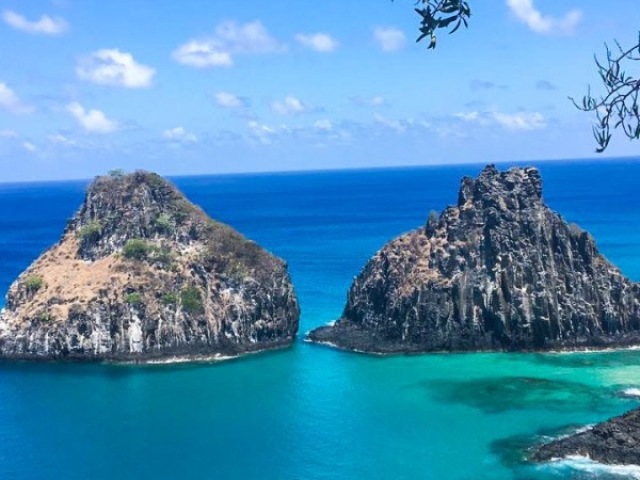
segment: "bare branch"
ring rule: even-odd
[[[640,113],[638,104],[640,89],[640,79],[627,75],[623,67],[632,66],[631,62],[640,61],[640,35],[637,45],[625,50],[616,40],[615,43],[618,51],[616,55],[605,43],[606,61],[602,62],[595,58],[598,73],[605,88],[605,93],[597,98],[592,96],[590,88],[580,103],[570,97],[575,107],[585,112],[595,112],[597,121],[593,128],[594,137],[598,145],[596,151],[600,153],[605,151],[609,144],[612,136],[611,128],[615,129],[620,128],[630,140],[640,139]]]

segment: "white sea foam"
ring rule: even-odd
[[[304,342],[309,343],[310,343],[329,346],[338,349],[342,349],[338,345],[332,342],[328,341],[318,341],[312,340],[307,336],[309,335],[305,335]]]
[[[182,363],[203,363],[216,362],[234,359],[239,356],[227,356],[220,354],[215,354],[213,355],[191,356],[180,356],[168,357],[159,359],[147,360],[143,363],[150,365],[181,364]]]
[[[544,435],[546,436],[540,436],[540,443],[544,444],[553,442],[554,441],[562,440],[591,430],[594,428],[595,424],[587,424],[587,425],[574,429],[563,434],[556,435],[552,436]]]
[[[594,461],[588,457],[580,456],[569,456],[562,459],[553,459],[551,462],[544,464],[543,468],[564,469],[568,468],[595,475],[615,475],[624,478],[631,478],[640,480],[640,465],[607,465]]]
[[[317,342],[310,339],[309,336],[312,331],[313,330],[309,330],[305,332],[303,339],[304,342],[309,343],[330,344],[327,342]],[[332,320],[322,326],[325,327],[332,327],[336,324],[337,320]],[[339,348],[335,345],[330,345],[337,348]]]
[[[624,396],[631,397],[640,397],[640,388],[628,388],[624,390],[623,389],[622,393]]]
[[[546,354],[569,355],[574,354],[597,353],[609,353],[619,351],[636,351],[640,350],[640,345],[636,345],[634,346],[617,347],[595,348],[583,348],[567,350],[551,350]]]
[[[303,342],[310,343],[328,346],[340,350],[345,350],[356,353],[369,355],[370,356],[378,356],[382,357],[389,356],[394,356],[399,354],[389,353],[373,352],[352,348],[346,349],[332,342],[328,341],[321,341],[311,340],[306,335]]]
[[[592,429],[595,425],[593,424],[591,425],[587,425],[576,430],[575,434],[573,435],[578,434],[586,432]]]
[[[156,359],[145,360],[142,362],[130,361],[116,362],[116,364],[129,365],[157,365],[189,363],[212,363],[236,359],[242,357],[264,353],[265,352],[279,350],[288,347],[284,346],[280,346],[274,348],[262,349],[246,352],[236,355],[224,355],[219,353],[208,355],[184,355],[168,357],[164,357]]]

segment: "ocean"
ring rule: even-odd
[[[441,354],[382,357],[343,352],[303,342],[306,331],[340,317],[348,287],[368,259],[385,242],[424,223],[431,212],[455,203],[461,176],[478,174],[483,164],[432,167],[296,173],[186,177],[172,179],[185,194],[215,218],[227,223],[287,261],[303,309],[299,339],[291,349],[218,363],[145,366],[0,363],[0,479],[284,479],[587,479],[640,478],[640,468],[604,468],[580,459],[539,466],[523,463],[523,452],[533,444],[613,416],[640,405],[640,397],[623,397],[640,387],[640,351],[557,354]],[[552,208],[593,234],[602,253],[631,278],[640,282],[640,161],[604,161],[540,162],[545,199]],[[4,293],[18,274],[43,251],[58,240],[67,221],[81,204],[87,181],[0,185],[0,292]]]

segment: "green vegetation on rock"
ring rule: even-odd
[[[26,278],[24,282],[24,286],[28,289],[27,290],[35,292],[42,288],[44,285],[44,281],[42,277],[38,275],[31,275]]]
[[[176,293],[170,292],[172,293],[165,293],[161,298],[162,303],[166,305],[176,305],[178,301],[178,297]]]
[[[36,319],[42,322],[51,322],[54,318],[48,311],[44,310],[36,314]]]
[[[270,272],[273,268],[271,257],[255,242],[245,239],[232,229],[216,222],[212,222],[207,226],[208,249],[203,253],[202,260],[205,264],[211,265],[214,270],[230,278],[241,281],[244,277],[253,275],[257,272]]]
[[[131,239],[126,242],[122,251],[122,256],[128,260],[141,261],[146,261],[152,264],[158,264],[163,268],[169,268],[173,263],[175,259],[175,254],[171,249],[165,246],[156,246],[142,239]]]
[[[173,234],[174,230],[175,230],[174,223],[170,217],[165,214],[160,214],[154,221],[154,226],[156,231],[161,234],[169,234],[167,235]]]
[[[125,302],[129,304],[134,306],[139,305],[142,303],[142,296],[138,293],[136,292],[132,292],[134,293],[130,293],[125,296]]]
[[[200,290],[197,288],[192,286],[190,287],[184,287],[180,292],[180,300],[182,307],[186,312],[194,314],[197,313],[204,313],[204,307]]]
[[[172,266],[175,259],[175,255],[171,249],[166,247],[158,247],[152,246],[149,253],[148,258],[149,261],[160,264],[163,268],[168,268]]]
[[[102,230],[102,226],[100,222],[96,220],[94,220],[85,225],[79,230],[78,234],[80,238],[83,242],[87,242],[92,243],[98,240],[101,234]]]
[[[195,210],[197,210],[194,206],[184,199],[176,200],[172,214],[172,216],[176,224],[179,225],[183,224]]]
[[[150,252],[150,247],[147,242],[141,239],[130,239],[124,245],[122,253],[125,258],[132,260],[146,260]]]

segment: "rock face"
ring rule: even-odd
[[[342,317],[332,326],[321,327],[310,333],[309,340],[333,344],[341,348],[380,353],[469,350],[526,350],[569,349],[592,346],[599,347],[640,343],[640,287],[626,278],[598,252],[593,238],[575,225],[570,225],[543,203],[541,176],[536,168],[514,168],[502,173],[493,166],[487,166],[476,179],[463,178],[456,206],[447,207],[439,216],[432,213],[426,225],[389,242],[369,261],[351,287]]]
[[[299,308],[285,263],[227,226],[210,219],[202,210],[187,201],[175,187],[157,175],[143,171],[128,175],[117,174],[97,178],[89,188],[83,205],[67,226],[61,240],[33,263],[11,286],[6,298],[6,307],[0,315],[0,357],[22,359],[60,359],[146,361],[168,357],[198,358],[219,355],[234,355],[287,346],[293,341],[298,328]]]
[[[588,457],[598,462],[606,464],[640,465],[640,409],[636,409],[623,415],[597,425],[591,429],[568,437],[557,440],[541,447],[532,455],[531,460],[540,462],[564,458],[568,456],[577,455]]]

